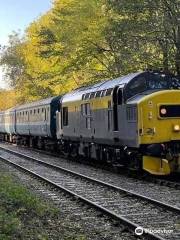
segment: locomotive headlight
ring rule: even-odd
[[[163,107],[160,111],[162,115],[165,115],[167,112],[168,111],[164,108]]]
[[[179,132],[180,130],[180,126],[177,124],[175,124],[173,128],[175,132]]]

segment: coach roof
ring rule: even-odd
[[[37,101],[33,102],[18,106],[14,109],[19,110],[30,108],[37,107],[45,105],[50,104],[55,97],[51,97],[51,98],[44,99]]]

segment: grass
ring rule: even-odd
[[[14,180],[14,178],[7,174],[0,172],[0,240],[11,240],[15,239],[22,240],[28,239],[29,240],[33,239],[40,240],[52,239],[77,240],[86,240],[85,235],[78,233],[82,231],[79,228],[79,227],[62,218],[59,209],[51,206],[47,203],[34,195],[22,185],[21,185]]]

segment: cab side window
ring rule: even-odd
[[[137,95],[135,94],[141,93],[146,90],[147,90],[147,86],[145,77],[138,77],[128,84],[128,86],[126,90],[126,99],[132,98],[130,97]]]

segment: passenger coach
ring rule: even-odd
[[[54,97],[46,99],[27,104],[25,104],[7,111],[0,113],[0,132],[6,140],[8,140],[23,144],[30,144],[31,146],[35,145],[36,146],[41,147],[46,144],[51,144],[51,142],[55,144],[54,142],[56,138],[56,111],[58,111],[59,105],[59,101],[61,97]]]
[[[12,141],[12,136],[15,135],[16,131],[16,125],[15,123],[16,121],[15,108],[12,108],[5,111],[1,112],[0,113],[0,133],[4,134],[3,135],[3,137],[7,142],[8,140]]]

